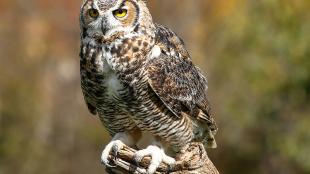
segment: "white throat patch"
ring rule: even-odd
[[[158,46],[156,45],[152,48],[150,56],[151,59],[158,58],[161,54],[161,48]]]

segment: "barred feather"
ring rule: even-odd
[[[149,132],[160,140],[173,146],[180,147],[192,141],[201,141],[210,147],[216,147],[214,136],[217,129],[206,93],[207,87],[207,81],[198,68],[194,66],[182,40],[171,30],[158,24],[154,24],[144,1],[139,0],[127,1],[105,1],[105,4],[98,0],[97,5],[103,14],[112,7],[117,6],[127,5],[129,12],[135,10],[134,15],[130,14],[126,22],[119,22],[123,27],[108,26],[111,19],[99,16],[97,20],[87,16],[87,10],[95,7],[89,2],[93,3],[97,0],[86,1],[82,7],[81,18],[81,43],[80,62],[81,86],[87,106],[91,113],[97,114],[111,135],[121,132],[128,132],[136,130]]]

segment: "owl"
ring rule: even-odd
[[[199,69],[193,64],[190,56],[181,38],[168,28],[153,22],[152,17],[147,7],[147,0],[84,0],[80,14],[81,39],[80,62],[81,85],[84,98],[90,112],[99,117],[102,123],[113,138],[105,147],[101,156],[102,162],[107,166],[111,166],[112,162],[107,158],[111,152],[116,152],[126,145],[139,148],[135,155],[135,159],[138,163],[144,156],[150,156],[152,160],[147,170],[149,174],[154,173],[161,162],[172,164],[176,161],[173,156],[176,151],[191,142],[202,142],[207,147],[216,148],[216,143],[214,137],[217,129],[207,96],[207,81]]]

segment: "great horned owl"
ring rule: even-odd
[[[182,40],[171,30],[161,25],[153,23],[151,15],[146,5],[146,0],[84,0],[80,15],[81,37],[80,65],[81,83],[84,98],[91,113],[98,116],[113,138],[103,151],[101,158],[104,165],[109,165],[108,156],[111,150],[120,149],[125,144],[131,146],[136,146],[145,134],[150,136],[146,139],[150,140],[147,147],[138,151],[135,155],[138,161],[148,155],[152,157],[152,161],[148,169],[148,173],[154,173],[160,162],[171,164],[175,162],[173,158],[166,155],[164,151],[170,148],[177,149],[193,141],[201,141],[208,147],[216,147],[214,136],[217,130],[206,94],[207,86],[207,81],[198,68],[194,66]]]

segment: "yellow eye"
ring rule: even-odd
[[[88,12],[89,16],[93,18],[97,18],[99,15],[99,14],[98,10],[94,9],[89,9]]]
[[[114,11],[113,10],[113,15],[117,18],[122,18],[126,16],[127,14],[127,10],[125,9],[118,9]]]

